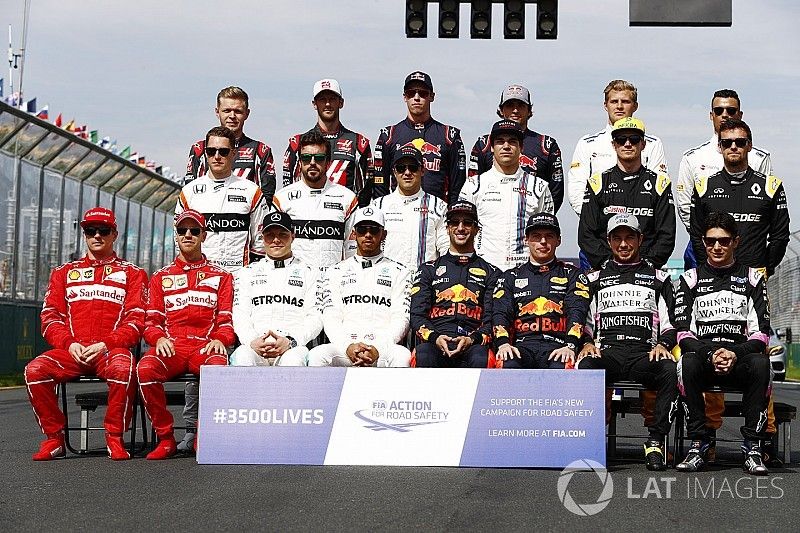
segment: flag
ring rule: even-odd
[[[138,152],[132,152],[127,158],[129,161],[135,164],[137,163],[138,159]]]
[[[18,107],[20,102],[20,96],[18,92],[14,92],[5,98],[5,102],[9,105],[13,107]]]
[[[79,127],[75,127],[73,133],[79,137],[83,139],[88,139],[87,126],[88,125],[83,125]]]
[[[111,145],[111,140],[109,136],[105,136],[100,140],[99,145],[100,147],[108,150]]]
[[[145,165],[147,169],[151,171],[155,171],[156,166],[155,161],[149,160],[147,160]]]
[[[147,166],[146,165],[146,156],[143,155],[138,157],[137,162],[138,166],[143,167]]]
[[[94,144],[98,144],[99,136],[99,134],[98,130],[91,130],[89,134],[89,140]]]
[[[4,83],[3,84],[4,80],[3,78],[0,78],[0,98],[2,98],[3,97]]]
[[[54,125],[57,127],[61,127],[62,125],[62,113],[59,113],[54,122]]]
[[[155,168],[155,172],[158,174],[163,176],[164,175],[163,170],[163,166],[158,166]]]
[[[75,123],[75,119],[71,119],[64,127],[65,130],[70,132],[74,132],[76,128]]]
[[[131,148],[130,146],[126,146],[119,154],[120,157],[124,159],[128,159],[131,155]]]
[[[29,113],[36,113],[36,105],[37,107],[36,97],[32,98],[34,99],[29,100],[25,103],[26,111]]]
[[[119,154],[119,150],[117,145],[117,141],[116,139],[112,141],[111,140],[108,150],[112,153],[117,155]]]
[[[37,118],[44,120],[48,120],[49,118],[49,105],[45,105],[36,115]]]

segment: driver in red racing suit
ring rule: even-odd
[[[174,262],[153,274],[150,283],[150,298],[146,316],[145,340],[152,347],[137,364],[137,374],[143,401],[159,441],[158,446],[147,455],[147,459],[165,459],[175,454],[177,446],[173,433],[173,417],[167,409],[163,382],[177,375],[188,372],[199,375],[201,365],[227,365],[227,347],[234,345],[235,337],[232,322],[233,281],[230,273],[209,262],[201,252],[201,246],[206,237],[204,216],[195,210],[185,210],[177,218],[175,224],[176,238],[180,252]]]
[[[58,407],[56,385],[90,373],[102,378],[108,383],[108,407],[104,421],[107,449],[112,460],[130,459],[121,438],[130,423],[136,386],[131,348],[139,342],[144,324],[144,302],[146,298],[147,276],[144,270],[117,257],[112,248],[118,235],[114,212],[99,206],[87,211],[81,222],[88,250],[84,258],[57,267],[52,272],[41,315],[42,335],[53,348],[43,353],[27,364],[24,373],[28,395],[42,431],[47,437],[33,457],[38,462],[65,456],[64,428],[66,419]]]

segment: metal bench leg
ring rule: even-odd
[[[791,453],[792,449],[791,442],[791,420],[782,424],[783,428],[783,436],[784,458],[784,464],[788,466],[791,462]]]
[[[616,422],[616,413],[612,412],[609,421],[607,432],[607,455],[609,459],[616,459],[616,435],[617,431]]]
[[[79,452],[85,453],[88,449],[89,410],[81,408],[80,431],[80,439]]]

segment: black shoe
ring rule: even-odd
[[[676,470],[683,472],[696,472],[704,469],[707,461],[707,453],[710,446],[709,441],[698,440],[694,440],[686,457],[683,461],[676,466]]]
[[[663,441],[650,439],[652,440],[645,441],[644,448],[646,463],[646,468],[651,471],[662,471],[666,470],[665,457],[663,447]]]
[[[764,463],[763,457],[760,445],[749,441],[745,441],[741,448],[745,458],[743,466],[743,470],[751,475],[762,476],[768,475],[769,472],[767,467]]]
[[[784,468],[784,463],[779,457],[777,451],[775,447],[771,441],[766,441],[764,445],[761,450],[764,464],[770,468]]]

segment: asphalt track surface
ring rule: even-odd
[[[102,454],[84,456],[68,455],[66,459],[36,464],[29,458],[41,438],[23,388],[0,390],[0,464],[2,468],[2,490],[0,494],[0,522],[5,531],[147,530],[266,531],[315,530],[333,531],[412,530],[604,530],[622,531],[733,530],[795,531],[800,497],[799,452],[794,452],[791,466],[773,471],[768,478],[752,478],[741,471],[737,449],[732,443],[720,444],[720,459],[736,462],[712,467],[710,471],[689,475],[674,472],[649,473],[641,462],[641,441],[619,442],[620,458],[608,464],[613,491],[606,507],[591,516],[579,516],[568,511],[559,499],[557,488],[561,470],[452,468],[259,466],[199,466],[192,457],[180,457],[156,463],[139,458],[114,464]],[[580,505],[597,503],[604,485],[596,473],[584,472],[575,474],[566,486],[572,499]],[[800,385],[778,385],[775,400],[800,405]],[[628,415],[618,426],[641,433],[641,417]],[[720,436],[737,437],[740,420],[727,419]],[[100,446],[100,432],[90,439],[90,445]],[[100,422],[99,409],[92,422]]]

